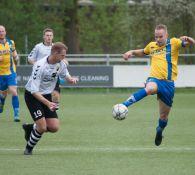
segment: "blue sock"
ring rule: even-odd
[[[156,129],[157,132],[162,134],[162,133],[164,129],[167,125],[168,121],[168,119],[159,119],[159,123]]]
[[[136,102],[137,102],[147,96],[146,90],[144,89],[140,89],[142,90],[139,90],[133,94],[132,93],[132,97],[131,95],[125,102],[123,102],[124,105],[128,107],[129,106]]]
[[[18,96],[12,96],[12,104],[14,111],[14,117],[18,118],[19,116],[19,100]]]

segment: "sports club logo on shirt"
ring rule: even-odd
[[[10,54],[10,50],[0,50],[0,55]]]
[[[53,81],[57,78],[56,74],[57,76],[57,73],[53,73],[49,75],[45,75],[43,79],[44,82],[48,82]]]
[[[157,55],[161,55],[166,54],[166,48],[162,48],[164,49],[155,49],[157,50],[151,49],[151,51],[150,55],[152,56]]]

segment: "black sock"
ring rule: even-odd
[[[31,133],[29,141],[27,143],[26,147],[28,150],[32,150],[34,147],[38,142],[41,138],[42,134],[41,134],[35,129],[33,129]]]

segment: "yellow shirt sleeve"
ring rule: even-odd
[[[147,55],[151,54],[150,53],[150,42],[144,49],[144,53]]]
[[[178,38],[172,38],[171,42],[173,42],[171,43],[175,45],[174,46],[178,49],[182,47],[182,40]]]

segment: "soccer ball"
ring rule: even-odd
[[[117,120],[124,120],[126,117],[128,113],[128,109],[125,105],[121,104],[117,104],[113,106],[112,113],[113,118]]]

